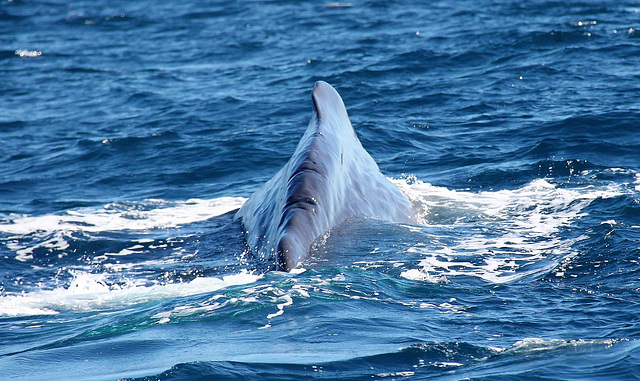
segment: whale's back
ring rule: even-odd
[[[238,212],[236,216],[242,219],[248,247],[262,259],[276,261],[278,268],[287,271],[295,267],[307,256],[313,241],[331,228],[349,219],[359,217],[369,217],[395,222],[406,222],[412,219],[410,204],[404,195],[380,173],[378,166],[362,146],[353,129],[343,102],[336,90],[325,82],[317,82],[312,93],[313,114],[308,127],[288,163],[270,180],[254,193]]]

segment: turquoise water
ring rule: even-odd
[[[640,10],[633,2],[475,1],[414,3],[401,1],[327,2],[212,2],[36,1],[17,0],[0,2],[0,342],[0,379],[150,380],[239,379],[633,379],[640,370],[640,114],[638,65]],[[411,200],[418,220],[413,225],[360,220],[338,226],[314,244],[310,258],[294,273],[275,272],[245,251],[242,229],[232,212],[285,164],[306,128],[311,112],[310,91],[317,80],[327,81],[341,93],[359,138],[383,171]]]

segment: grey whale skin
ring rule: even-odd
[[[363,147],[353,129],[344,104],[338,92],[327,82],[318,81],[312,91],[313,113],[308,127],[291,158],[282,169],[251,196],[236,214],[235,218],[241,218],[247,245],[258,258],[269,261],[275,261],[278,270],[289,271],[297,266],[308,254],[312,243],[329,229],[351,218],[373,218],[393,222],[411,222],[413,218],[410,202],[391,182],[382,175],[375,161]]]

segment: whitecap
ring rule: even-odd
[[[445,276],[447,280],[460,275],[477,277],[493,283],[503,283],[550,271],[561,261],[575,255],[574,244],[587,237],[576,233],[564,234],[575,222],[586,215],[585,209],[594,199],[617,197],[625,192],[618,187],[612,186],[597,187],[592,185],[572,188],[561,188],[543,179],[536,179],[520,188],[511,190],[473,192],[461,190],[452,190],[422,182],[414,178],[400,180],[390,180],[405,193],[412,203],[419,227],[423,229],[438,229],[438,242],[422,241],[411,245],[406,251],[414,257],[422,257],[416,268],[408,268],[399,275],[407,279],[431,282]]]
[[[111,284],[107,282],[105,274],[96,274],[80,271],[72,271],[73,278],[69,286],[52,289],[43,289],[25,293],[0,295],[0,316],[18,316],[53,315],[64,311],[87,312],[115,309],[156,300],[160,300],[201,294],[215,291],[233,286],[249,284],[257,281],[261,276],[245,271],[220,277],[199,277],[187,282],[147,285],[140,284],[141,281],[131,281],[124,284]]]
[[[97,232],[127,230],[144,230],[158,228],[173,228],[186,224],[201,221],[230,212],[241,207],[247,199],[240,197],[222,197],[213,199],[192,199],[180,202],[171,202],[160,200],[146,200],[142,202],[129,204],[115,203],[109,204],[100,209],[92,209],[70,210],[63,214],[55,214],[39,216],[11,216],[0,224],[0,232],[23,235],[35,232],[73,231]]]
[[[58,251],[64,256],[64,250],[68,248],[73,232],[96,233],[118,231],[140,231],[156,229],[178,228],[183,225],[206,220],[232,211],[241,207],[247,198],[239,197],[222,197],[213,199],[192,199],[185,201],[146,200],[139,202],[119,202],[108,204],[101,208],[87,208],[67,211],[63,214],[53,214],[38,216],[12,215],[0,221],[0,232],[14,235],[4,239],[8,248],[16,253],[16,259],[23,262],[31,260],[36,249],[43,248]],[[137,252],[138,245],[123,250],[118,253],[109,253],[109,255],[118,256],[128,255]],[[143,240],[138,243],[149,242]]]

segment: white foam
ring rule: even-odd
[[[384,378],[389,378],[394,377],[392,378],[401,377],[410,377],[416,374],[412,371],[398,371],[400,372],[380,373],[376,374],[377,377]]]
[[[558,187],[543,179],[537,179],[519,189],[481,192],[456,191],[436,186],[412,178],[405,180],[392,180],[407,196],[413,204],[418,223],[424,227],[439,228],[442,235],[432,242],[418,242],[407,250],[411,254],[423,256],[418,268],[405,270],[401,275],[408,279],[432,282],[458,275],[475,276],[494,283],[510,282],[532,274],[541,273],[551,270],[562,260],[575,254],[572,247],[578,241],[586,237],[574,235],[568,237],[561,231],[569,227],[578,219],[585,215],[584,209],[595,199],[616,197],[624,193],[620,188],[587,186],[568,189]]]
[[[427,282],[432,283],[449,283],[445,276],[433,276],[428,272],[424,270],[416,269],[409,269],[404,271],[400,275],[407,279]]]
[[[27,57],[38,57],[42,55],[42,51],[33,50],[19,49],[14,51],[15,55],[17,55],[22,58]]]
[[[310,297],[309,290],[316,289],[316,285],[298,284],[298,279],[287,277],[294,284],[290,287],[281,287],[276,285],[277,282],[261,283],[243,288],[243,295],[227,299],[222,295],[216,295],[211,298],[208,298],[207,303],[198,302],[179,306],[167,311],[163,311],[155,314],[151,318],[158,319],[155,324],[165,324],[170,322],[175,319],[196,314],[207,313],[224,307],[228,304],[235,304],[240,303],[246,305],[258,303],[267,305],[274,306],[273,312],[269,313],[265,316],[266,323],[257,329],[268,329],[272,327],[271,321],[285,314],[285,308],[294,305],[295,298],[302,298],[306,299]],[[336,279],[324,280],[324,282],[328,283]]]
[[[16,253],[16,259],[24,262],[33,259],[33,251],[39,248],[46,248],[62,252],[69,247],[69,240],[73,232],[85,232],[92,233],[129,230],[135,231],[174,228],[191,223],[205,220],[239,209],[247,199],[239,197],[223,197],[212,199],[191,199],[186,201],[174,202],[159,200],[146,200],[141,202],[115,203],[109,204],[99,209],[90,209],[70,210],[63,214],[56,214],[37,216],[14,215],[0,223],[0,232],[16,235],[5,240],[8,248]],[[117,253],[112,253],[109,255],[126,255],[134,253],[137,245]],[[23,237],[30,234],[34,235],[29,240]],[[149,241],[140,239],[139,243],[144,243]]]
[[[68,233],[62,231],[58,231],[45,237],[38,243],[32,246],[28,246],[18,243],[20,241],[14,240],[7,242],[7,247],[11,250],[15,251],[17,255],[16,259],[23,262],[33,259],[33,251],[39,248],[46,248],[54,250],[66,250],[69,246],[67,239],[69,237]]]
[[[122,285],[110,285],[105,279],[105,274],[92,274],[74,270],[72,282],[69,287],[63,287],[50,290],[41,290],[25,293],[0,296],[0,316],[17,316],[48,315],[57,314],[64,311],[86,312],[91,311],[99,311],[120,308],[150,301],[193,295],[211,292],[232,286],[248,284],[255,282],[262,277],[245,271],[219,278],[196,278],[188,282],[179,283],[159,284],[148,286],[132,282]]]
[[[544,351],[548,351],[570,347],[571,348],[599,345],[609,347],[621,341],[626,341],[626,339],[606,339],[584,340],[580,339],[574,340],[552,339],[547,340],[539,338],[526,338],[520,340],[502,352],[506,354],[523,353],[527,354]]]
[[[11,216],[9,220],[0,225],[0,232],[23,235],[35,232],[74,231],[99,232],[125,230],[145,230],[157,228],[171,228],[190,223],[201,221],[230,212],[242,206],[247,199],[240,197],[223,197],[212,199],[192,199],[181,202],[171,202],[160,200],[146,200],[142,202],[129,204],[113,203],[97,210],[93,209],[71,210],[62,215],[26,216]]]

